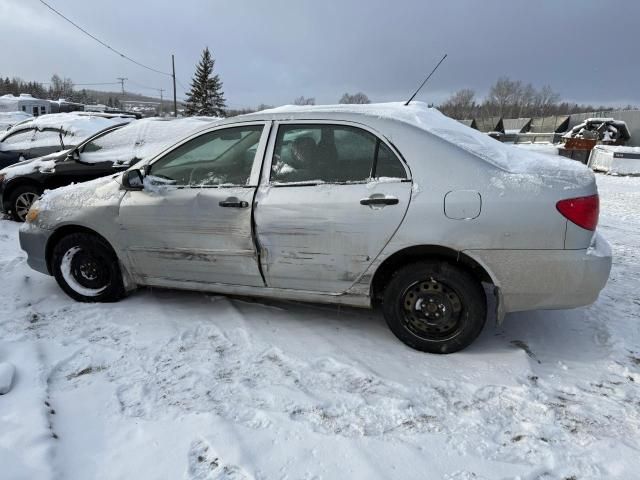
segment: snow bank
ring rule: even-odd
[[[136,121],[113,132],[107,134],[86,145],[81,154],[80,158],[82,162],[93,163],[111,161],[117,164],[125,164],[134,163],[141,160],[147,160],[191,134],[206,127],[212,123],[212,118],[187,118],[173,119],[151,118]]]
[[[605,145],[597,145],[591,152],[588,164],[589,168],[598,171],[619,175],[640,175],[640,147],[609,146]]]
[[[503,170],[513,173],[536,174],[555,174],[559,172],[570,173],[577,177],[584,175],[591,181],[586,167],[578,162],[568,160],[562,157],[554,157],[534,152],[524,152],[510,145],[499,142],[482,133],[444,115],[434,108],[429,108],[424,102],[413,102],[407,106],[400,102],[360,105],[284,106],[260,112],[278,114],[311,112],[316,113],[353,113],[382,118],[391,118],[417,127],[467,151]]]

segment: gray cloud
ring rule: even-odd
[[[640,103],[640,92],[636,86],[640,71],[635,30],[640,14],[640,2],[632,0],[607,3],[578,0],[551,1],[493,0],[426,1],[422,0],[313,1],[309,0],[186,0],[182,2],[160,2],[148,0],[96,2],[83,0],[50,0],[51,4],[114,47],[155,68],[170,71],[170,53],[175,53],[179,80],[187,87],[203,46],[208,45],[213,52],[231,106],[288,103],[298,95],[315,96],[320,103],[335,103],[344,91],[364,91],[375,101],[406,99],[445,51],[450,56],[419,98],[436,103],[458,88],[469,87],[483,94],[498,76],[505,75],[538,85],[550,84],[566,98],[574,101],[617,104]],[[55,72],[79,82],[109,82],[121,75],[130,78],[129,90],[154,94],[135,84],[170,89],[170,79],[144,70],[123,60],[80,33],[35,0],[1,0],[0,11],[3,27],[0,31],[0,74],[45,81]]]

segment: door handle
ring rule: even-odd
[[[392,197],[369,197],[360,200],[360,204],[368,206],[374,205],[372,206],[381,205],[395,205],[399,203],[398,198]]]
[[[237,208],[247,208],[250,204],[246,201],[237,199],[236,197],[231,197],[219,202],[219,207]]]

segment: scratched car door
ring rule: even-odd
[[[258,286],[264,285],[260,274],[251,226],[252,206],[266,140],[265,123],[253,123],[210,131],[183,143],[150,165],[143,191],[128,191],[121,203],[119,218],[122,238],[136,275],[142,284],[166,286],[191,286],[195,282]]]
[[[410,201],[412,185],[408,171],[389,145],[371,132],[353,125],[312,122],[282,122],[277,125],[277,132],[269,147],[270,169],[265,168],[254,214],[264,276],[269,287],[338,293],[346,291],[366,269],[385,246],[400,225]]]

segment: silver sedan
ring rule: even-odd
[[[19,235],[31,268],[54,276],[63,290],[76,301],[116,301],[139,286],[175,288],[367,307],[380,306],[392,332],[410,347],[434,353],[450,353],[468,346],[480,333],[488,316],[487,305],[495,305],[497,322],[508,312],[536,309],[572,308],[593,303],[607,281],[611,265],[609,244],[595,232],[598,218],[598,196],[594,176],[585,166],[563,158],[516,150],[447,118],[421,103],[350,106],[286,107],[220,121],[186,138],[155,157],[117,175],[48,192],[33,206]]]

